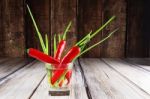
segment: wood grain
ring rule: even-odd
[[[102,44],[101,51],[102,54],[101,57],[113,57],[113,58],[117,57],[122,58],[120,57],[125,57],[125,44],[126,28],[126,4],[125,0],[104,0],[103,5],[103,23],[107,21],[110,17],[114,15],[115,17],[116,15],[116,19],[110,24],[105,28],[102,34],[103,38],[104,37],[109,33],[115,29],[117,28],[119,29],[112,37]]]
[[[111,38],[102,44],[93,49],[84,55],[83,57],[111,57],[115,58],[130,57],[149,57],[150,52],[149,27],[149,22],[148,20],[150,15],[147,13],[150,2],[149,1],[135,0],[92,0],[43,0],[0,0],[0,42],[1,40],[0,47],[0,56],[17,57],[22,57],[27,56],[25,52],[26,48],[33,47],[41,50],[41,46],[32,22],[30,17],[27,11],[25,3],[28,3],[32,11],[37,23],[43,37],[46,34],[48,34],[49,40],[49,49],[52,56],[53,54],[53,38],[54,34],[62,33],[66,27],[68,23],[72,20],[72,26],[68,33],[67,40],[67,46],[64,55],[74,43],[79,40],[89,32],[92,30],[94,31],[105,22],[114,14],[117,18],[113,23],[106,27],[106,29],[99,34],[94,38],[91,41],[87,46],[87,47],[92,45],[107,35],[111,31],[116,28],[119,28],[119,31],[114,34]]]
[[[113,69],[119,73],[127,79],[129,80],[135,85],[145,92],[150,95],[150,89],[149,85],[150,81],[150,72],[147,71],[143,69],[128,63],[119,59],[103,59],[106,63],[110,65]]]
[[[1,24],[3,29],[2,34],[4,46],[2,45],[3,46],[3,50],[4,52],[2,56],[17,57],[24,57],[25,42],[24,31],[24,23],[23,6],[23,0],[3,0],[1,1],[2,3],[2,9],[3,9],[2,13],[2,17],[3,23]]]
[[[78,40],[80,40],[82,38],[92,30],[93,30],[93,32],[97,29],[102,25],[102,6],[103,8],[102,4],[102,1],[100,0],[93,0],[95,1],[89,0],[79,0],[78,5],[78,17],[77,15],[78,19]],[[91,50],[87,53],[86,52],[85,57],[99,57],[101,56],[100,49],[101,51],[100,46],[97,46],[97,47]],[[87,47],[92,45],[97,42],[101,39],[101,34],[99,34],[93,38],[91,42],[90,40],[90,45],[89,43]]]
[[[122,59],[125,61],[127,61],[127,62],[139,67],[140,67],[146,70],[150,71],[150,60],[149,60],[146,58],[130,58],[126,59]]]
[[[142,31],[144,27],[142,26],[144,25],[143,22],[143,15],[144,15],[143,13],[144,9],[143,9],[144,7],[143,0],[139,0],[135,2],[134,0],[127,0],[127,39],[126,43],[127,42],[126,50],[127,54],[126,52],[127,57],[134,57],[132,58],[139,57],[145,57],[149,54],[148,53],[146,49],[148,46],[148,45],[146,46],[144,42],[144,34],[143,32],[145,31]]]
[[[2,80],[13,73],[22,68],[32,61],[31,59],[16,58],[14,59],[10,59],[5,61],[5,63],[1,64],[0,65],[0,82]]]
[[[54,34],[59,34],[63,33],[65,29],[69,23],[71,21],[72,21],[72,25],[67,34],[67,48],[66,46],[65,51],[69,50],[71,46],[72,47],[75,44],[77,35],[76,30],[76,9],[77,5],[76,4],[77,0],[51,0],[51,9],[50,7],[51,15],[51,32],[50,30],[51,34],[51,52],[53,56],[53,38]],[[58,39],[57,40],[58,42]]]
[[[7,61],[9,58],[0,58],[0,64],[1,64]]]
[[[38,26],[40,32],[43,38],[43,39],[45,43],[45,34],[48,34],[49,41],[50,43],[50,36],[51,38],[50,33],[50,1],[48,0],[26,0],[26,2],[30,7],[36,22]],[[38,35],[37,35],[34,25],[33,27],[33,23],[28,12],[26,8],[26,7],[25,5],[26,13],[25,12],[26,20],[25,26],[26,34],[26,46],[27,48],[32,47],[36,48],[41,49],[41,47]],[[49,45],[50,47],[50,44]]]
[[[80,60],[82,68],[83,68],[86,79],[92,96],[92,99],[126,99],[149,99],[150,96],[146,93],[144,92],[129,81],[116,72],[107,65],[102,61],[98,59],[94,59],[88,58],[90,59],[82,59]],[[116,67],[118,67],[117,64],[113,66]],[[123,70],[125,69],[122,69],[119,71]],[[120,67],[121,68],[121,65]]]
[[[0,56],[3,56],[4,54],[4,39],[3,26],[3,12],[2,14],[3,8],[3,0],[0,0],[0,43],[1,41],[0,48]]]
[[[53,99],[88,99],[85,88],[84,83],[84,81],[81,74],[80,69],[77,62],[76,61],[75,66],[73,73],[72,81],[71,92],[70,96],[49,96],[48,92],[49,88],[47,80],[47,77],[45,77],[41,84],[40,84],[38,88],[35,92],[31,98],[32,99],[42,99],[40,98],[46,99],[50,99],[48,98]]]
[[[1,99],[28,99],[38,85],[42,79],[45,75],[46,72],[45,71],[44,64],[40,62],[33,62],[26,66],[22,69],[16,72],[15,73],[8,77],[4,80],[0,82],[0,93]]]

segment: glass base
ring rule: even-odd
[[[49,91],[49,95],[52,96],[69,96],[70,94],[70,90],[65,90],[67,91]]]
[[[70,94],[70,85],[69,87],[57,88],[50,88],[49,93],[50,96],[69,96]]]

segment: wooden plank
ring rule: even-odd
[[[142,19],[143,17],[142,21],[143,19],[143,23],[141,23],[143,28],[142,29],[143,40],[145,40],[143,42],[145,49],[146,52],[143,53],[146,53],[147,51],[147,55],[145,56],[150,57],[150,32],[149,34],[150,30],[149,27],[150,19],[149,21],[150,13],[146,13],[149,11],[150,1],[148,0],[144,0],[143,3],[144,1],[143,10]]]
[[[134,65],[142,68],[146,70],[150,71],[150,60],[147,60],[147,57],[146,59],[144,58],[127,58],[129,59],[124,59],[124,61],[126,61]]]
[[[12,65],[20,61],[22,59],[20,58],[10,58],[0,64],[0,67],[6,66],[4,67],[11,65]]]
[[[2,9],[3,21],[1,22],[3,22],[2,26],[3,30],[3,37],[4,43],[3,50],[4,52],[2,56],[17,57],[23,57],[25,53],[24,48],[25,50],[25,46],[24,29],[24,23],[23,6],[23,0],[2,0],[2,7],[3,11]]]
[[[129,81],[116,72],[102,61],[98,59],[92,59],[88,58],[90,59],[82,59],[80,60],[82,68],[83,68],[86,79],[87,82],[92,96],[92,99],[149,99],[150,97],[147,93],[144,92]]]
[[[105,57],[111,57],[115,58],[116,57],[120,57],[118,58],[124,57],[125,49],[125,44],[126,28],[126,1],[124,0],[104,0],[103,5],[103,23],[109,19],[107,18],[109,18],[114,15],[116,16],[116,20],[115,20],[109,25],[105,28],[102,34],[103,38],[104,37],[109,33],[115,29],[118,28],[120,29],[108,40],[102,44],[101,51],[102,55],[100,56]]]
[[[30,59],[16,58],[15,59],[11,59],[11,61],[9,60],[2,64],[0,64],[0,80],[2,80],[9,75],[15,72],[20,69],[26,65],[30,62],[31,62],[31,59]]]
[[[28,99],[36,88],[45,75],[45,69],[44,64],[40,62],[35,62],[35,61],[31,63],[20,70],[11,75],[4,80],[0,82],[0,93],[1,99]]]
[[[0,60],[0,64],[8,60],[8,58],[1,58]]]
[[[147,53],[147,48],[145,48],[149,46],[147,45],[145,45],[144,40],[145,40],[144,36],[143,36],[145,32],[143,31],[145,27],[144,28],[143,20],[144,16],[143,11],[144,11],[143,7],[144,9],[144,3],[143,5],[144,1],[142,0],[127,0],[127,12],[128,10],[127,15],[127,41],[126,40],[127,44],[126,48],[127,54],[126,52],[127,57],[147,57],[148,51]]]
[[[54,34],[63,33],[66,27],[69,23],[71,21],[72,21],[72,25],[67,34],[67,47],[65,49],[66,51],[75,44],[77,36],[76,38],[76,13],[77,13],[76,11],[77,7],[76,9],[77,5],[76,5],[77,0],[51,0],[51,17],[50,15],[51,19],[51,44],[52,42],[51,47],[51,51],[53,54],[53,38]]]
[[[0,0],[0,43],[1,41],[0,48],[0,56],[4,55],[4,41],[3,28],[3,7],[2,9],[3,5],[3,0]]]
[[[146,92],[146,93],[150,95],[150,85],[149,87],[150,79],[150,72],[147,71],[143,69],[128,63],[119,59],[103,59],[106,63],[110,65],[113,69],[119,73],[127,79],[131,81],[131,82],[142,90]]]
[[[32,11],[34,17],[38,26],[39,30],[40,31],[44,41],[45,43],[45,34],[48,34],[49,38],[49,42],[51,42],[50,39],[50,1],[48,0],[25,0],[26,2],[30,7]],[[33,27],[33,23],[29,14],[26,8],[25,18],[26,22],[25,24],[26,38],[27,39],[26,42],[27,48],[32,47],[36,48],[41,49],[41,47],[39,39],[34,26]]]
[[[78,39],[81,39],[83,37],[92,30],[93,30],[93,32],[97,29],[102,25],[102,0],[78,0],[78,11],[77,16],[78,14],[77,18],[78,16]],[[101,55],[100,50],[100,46],[97,46],[97,47],[93,49],[84,55],[86,57],[100,57]],[[87,45],[90,46],[97,42],[101,39],[101,34],[98,34],[98,35],[94,37],[92,41],[89,42],[91,43]]]
[[[50,99],[48,98],[53,99],[88,99],[85,88],[84,84],[84,80],[83,80],[79,66],[77,62],[76,61],[75,66],[73,73],[71,91],[71,95],[69,96],[49,96],[48,93],[49,88],[47,80],[47,78],[46,76],[40,85],[31,98],[32,99]]]

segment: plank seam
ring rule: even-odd
[[[28,99],[31,99],[34,94],[39,87],[42,82],[46,76],[46,74],[45,74],[39,83],[36,87],[31,94]]]
[[[0,64],[1,65],[8,61],[10,59],[8,59],[1,61]]]
[[[28,60],[30,61],[26,63],[19,68],[13,71],[7,75],[1,78],[0,77],[0,82],[11,75],[20,70],[29,64],[33,62],[33,60]]]
[[[84,80],[85,90],[86,88],[86,93],[88,97],[88,99],[92,99],[92,97],[91,92],[87,83],[87,82],[83,69],[79,59],[78,58],[79,67],[81,71],[82,76]]]
[[[139,65],[135,63],[133,63],[127,60],[122,60],[127,63],[128,63],[128,64],[136,67],[136,69],[140,70],[137,68],[140,68],[148,72],[150,72],[150,70],[147,69],[142,67],[142,66]]]
[[[102,61],[109,67],[113,70],[124,78],[132,84],[138,88],[145,93],[150,96],[150,94],[141,88],[136,84],[126,77],[117,70],[110,65],[102,59],[99,59]]]

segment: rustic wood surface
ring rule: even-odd
[[[13,73],[19,69],[20,69],[26,65],[33,60],[30,59],[16,58],[15,59],[9,58],[10,59],[5,59],[4,61],[0,63],[0,80],[1,80]]]
[[[1,22],[0,27],[1,27],[0,34],[1,38],[0,42],[1,41],[0,45],[2,50],[1,51],[1,56],[18,57],[24,57],[25,51],[24,52],[25,48],[25,44],[24,27],[24,13],[23,4],[23,0],[14,0],[16,1],[8,0],[1,0],[0,5],[1,6],[0,8],[2,8],[0,14],[1,12],[1,17],[0,17]]]
[[[49,37],[50,40],[50,8],[49,10],[50,5],[50,1],[48,0],[25,0],[26,2],[24,3],[27,3],[30,7],[32,12],[35,19],[40,32],[43,38],[43,39],[45,43],[45,35],[46,33]],[[27,37],[26,42],[26,46],[27,48],[32,47],[40,49],[41,47],[38,35],[37,34],[33,25],[33,23],[26,8],[26,5],[24,5],[25,7],[25,25],[26,39]]]
[[[45,68],[43,63],[36,61],[36,60],[28,62],[28,64],[24,65],[23,64],[27,62],[28,59],[26,60],[20,58],[10,59],[5,59],[0,58],[0,62],[2,59],[2,63],[0,63],[0,77],[7,75],[5,78],[1,79],[0,82],[0,99],[55,99],[149,99],[150,97],[150,89],[149,85],[150,81],[150,67],[149,63],[150,63],[149,59],[137,59],[139,58],[131,59],[119,59],[105,58],[101,59],[95,58],[83,58],[76,61],[74,67],[71,91],[71,95],[69,96],[49,96],[48,94],[48,90],[46,72]]]
[[[126,57],[150,57],[149,24],[148,17],[149,19],[149,14],[147,14],[150,3],[146,1],[140,0],[80,0],[32,0],[0,0],[0,42],[1,40],[0,47],[0,56],[19,57],[26,57],[25,49],[31,47],[41,49],[38,38],[30,17],[27,11],[25,3],[28,3],[36,19],[36,21],[41,32],[43,37],[46,34],[48,34],[49,40],[50,52],[53,53],[53,38],[54,34],[62,33],[67,24],[72,20],[73,24],[69,31],[67,39],[68,43],[66,49],[67,50],[74,44],[77,39],[81,39],[85,35],[92,30],[94,31],[105,22],[112,16],[114,15],[117,17],[115,21],[108,26],[99,34],[94,38],[91,41],[87,46],[93,45],[95,43],[100,40],[107,35],[107,33],[111,31],[116,28],[119,28],[118,32],[117,32],[107,41],[100,46],[96,47],[87,53],[86,53],[84,57],[114,57],[112,58],[119,57],[119,58]]]
[[[115,29],[118,28],[120,29],[107,41],[102,44],[101,51],[102,54],[101,57],[108,57],[106,58],[114,57],[112,58],[118,57],[120,58],[125,56],[125,47],[126,37],[125,39],[126,33],[126,13],[127,15],[126,8],[126,1],[124,0],[104,0],[103,5],[103,23],[108,20],[109,17],[110,19],[110,16],[115,15],[116,17],[116,19],[111,24],[106,27],[102,33],[102,36],[105,37],[109,33]]]
[[[76,36],[77,34],[76,29],[77,31],[76,26],[76,15],[77,11],[76,10],[77,4],[77,0],[51,0],[51,5],[50,10],[51,14],[50,19],[51,17],[51,32],[50,30],[51,36],[51,52],[53,55],[53,40],[54,34],[62,34],[66,28],[70,21],[72,21],[72,24],[70,29],[69,30],[67,34],[67,47],[65,49],[66,51],[75,44],[77,36]],[[58,36],[56,37],[58,38]],[[58,39],[56,40],[58,41]]]
[[[83,68],[84,72],[86,76],[87,82],[89,86],[90,91],[92,96],[92,99],[148,99],[149,97],[150,96],[146,93],[142,91],[137,87],[135,86],[127,80],[122,76],[113,70],[105,63],[99,59],[82,59],[81,62],[81,64]],[[113,64],[114,68],[116,65]],[[121,69],[121,66],[120,67]]]
[[[102,24],[102,19],[103,21],[102,16],[102,0],[93,0],[95,1],[90,0],[86,0],[86,3],[85,0],[79,0],[78,5],[79,9],[78,7],[78,25],[77,23],[78,27],[78,40],[82,39],[82,38],[92,30],[92,32],[96,32],[94,31],[99,28]],[[84,57],[99,57],[101,56],[100,53],[101,55],[100,50],[101,50],[99,45],[98,47],[97,45],[97,47],[93,49],[89,52],[84,55]],[[99,41],[102,37],[100,33],[91,40],[93,41],[89,43],[86,47],[90,46]]]
[[[149,56],[148,51],[150,50],[147,50],[149,46],[147,43],[150,42],[145,40],[150,38],[148,34],[147,37],[143,37],[147,35],[144,34],[147,33],[149,29],[150,28],[146,29],[149,26],[142,22],[144,22],[144,17],[145,19],[144,15],[147,16],[148,14],[146,15],[147,12],[145,10],[147,9],[144,9],[145,5],[146,5],[146,1],[141,0],[137,0],[136,2],[133,0],[127,0],[127,32],[126,36],[127,34],[126,49],[126,55],[130,57],[147,57]]]
[[[10,99],[8,98],[15,99],[28,99],[32,94],[36,88],[37,86],[43,78],[45,75],[46,74],[43,67],[44,67],[44,64],[39,62],[36,62],[34,61],[23,68],[14,73],[0,82],[0,92],[1,96],[0,98],[3,99]]]
[[[116,60],[112,59],[104,59],[105,62],[109,65],[115,70],[125,77],[127,79],[133,83],[134,85],[138,87],[146,93],[150,95],[150,88],[149,84],[150,80],[150,72],[146,71],[145,70],[134,65],[128,63],[124,61],[119,59],[114,59]]]

